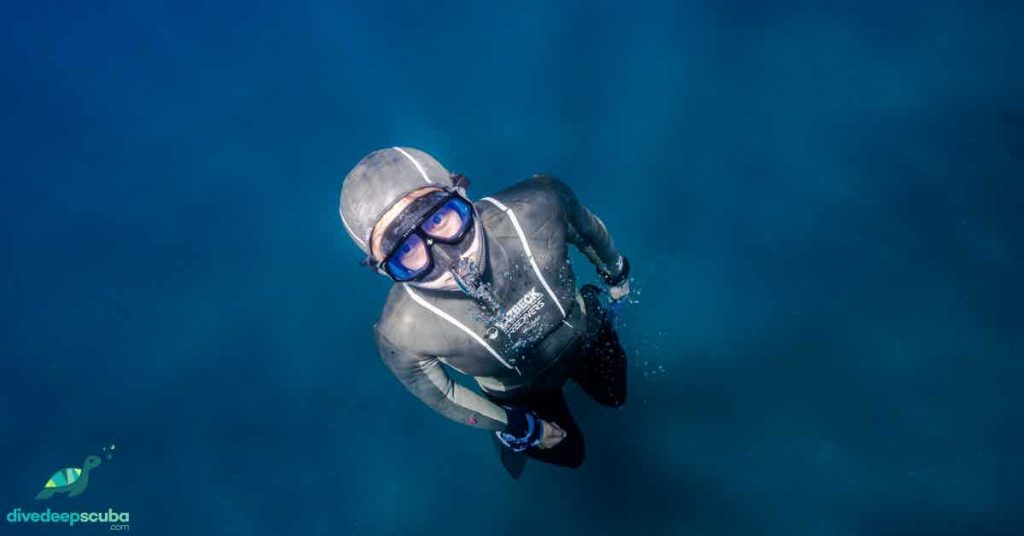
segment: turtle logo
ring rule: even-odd
[[[69,467],[58,470],[46,483],[43,490],[36,495],[35,500],[46,500],[58,493],[66,493],[68,497],[73,497],[81,494],[87,488],[90,471],[101,465],[102,459],[95,455],[90,455],[84,461],[81,468],[75,467]]]

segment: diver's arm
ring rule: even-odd
[[[594,265],[601,273],[618,274],[623,268],[624,258],[616,247],[612,238],[603,221],[582,204],[569,186],[559,179],[548,176],[537,176],[533,178],[554,190],[560,199],[566,215],[568,238]]]
[[[406,388],[424,403],[442,415],[457,422],[483,429],[495,431],[503,431],[507,429],[508,417],[505,409],[491,402],[477,393],[453,381],[448,374],[443,364],[436,357],[416,355],[393,344],[381,331],[377,328],[377,342],[382,359]]]

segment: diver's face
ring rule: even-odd
[[[483,228],[475,214],[471,219],[471,225],[460,242],[455,244],[435,243],[429,248],[421,245],[399,252],[401,264],[414,270],[426,266],[432,258],[434,265],[431,270],[420,278],[408,283],[421,288],[442,289],[458,289],[450,268],[463,259],[471,261],[480,268],[484,251]],[[444,190],[428,186],[412,192],[394,204],[382,217],[375,226],[371,236],[370,248],[375,259],[382,259],[391,252],[385,250],[393,240],[386,238],[389,227],[401,218],[409,216],[405,212],[417,199]],[[463,220],[452,212],[442,213],[436,214],[429,230],[436,236],[450,236],[459,230]]]
[[[413,191],[398,201],[388,210],[374,226],[371,236],[371,252],[376,259],[382,259],[386,256],[388,252],[383,251],[381,242],[384,235],[384,231],[401,216],[403,212],[413,201],[433,192],[440,191],[440,188],[430,187],[426,187]]]

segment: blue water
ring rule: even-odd
[[[937,535],[1024,534],[1022,262],[1024,258],[1024,117],[1020,3],[784,2],[493,2],[251,2],[11,3],[1,19],[0,226],[0,510],[130,511],[132,534],[509,534]],[[621,311],[621,335],[631,353],[630,402],[619,411],[597,407],[573,387],[568,395],[588,440],[588,462],[577,472],[532,465],[519,483],[505,477],[486,434],[442,420],[409,396],[378,359],[370,333],[389,283],[364,271],[336,213],[341,177],[365,152],[397,144],[420,147],[473,179],[472,194],[482,197],[537,171],[558,174],[605,221],[634,267],[637,301]],[[32,501],[50,474],[112,444],[117,454],[95,470],[83,496]],[[0,534],[110,533],[107,526],[0,525]]]

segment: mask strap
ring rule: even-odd
[[[367,254],[363,259],[359,261],[359,265],[381,274],[386,275],[388,274],[379,268],[379,262],[374,259],[371,255]]]
[[[470,180],[466,177],[460,173],[454,173],[450,175],[454,188],[460,188],[464,190],[470,186]]]

